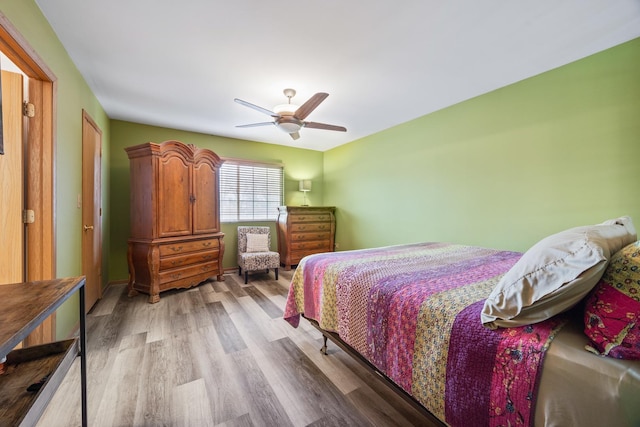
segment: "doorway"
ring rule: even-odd
[[[28,281],[43,280],[55,278],[54,195],[54,105],[55,76],[24,38],[19,33],[2,13],[0,13],[0,51],[23,72],[26,77],[30,104],[35,112],[33,116],[22,119],[27,149],[23,151],[24,176],[23,180],[24,196],[24,208],[33,212],[34,221],[26,226],[24,274],[24,280]],[[55,314],[47,319],[30,335],[24,340],[26,346],[54,341],[56,337]]]
[[[83,226],[82,249],[82,274],[86,276],[85,309],[88,312],[102,295],[101,274],[102,245],[101,206],[101,166],[102,144],[102,132],[88,114],[83,109],[82,122],[82,214]]]

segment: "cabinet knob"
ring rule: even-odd
[[[90,225],[86,225],[85,223],[84,227],[83,225],[84,231],[93,230],[94,228],[94,226]]]

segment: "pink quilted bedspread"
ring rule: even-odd
[[[533,325],[508,329],[488,330],[481,325],[480,312],[484,301],[501,277],[520,257],[521,253],[442,243],[423,243],[362,250],[311,255],[302,260],[292,278],[284,318],[294,326],[298,325],[300,314],[317,321],[323,329],[334,332],[440,419],[452,426],[482,426],[532,425],[538,383],[545,351],[563,323],[560,317]]]

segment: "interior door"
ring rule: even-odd
[[[82,274],[86,276],[85,295],[85,308],[87,313],[102,295],[101,274],[102,244],[101,221],[101,152],[102,132],[91,118],[83,110],[82,133],[82,218],[83,223],[82,254]]]
[[[24,281],[24,242],[25,238],[22,214],[24,206],[24,167],[22,117],[23,87],[23,75],[3,70],[1,78],[3,141],[4,155],[0,155],[0,284],[16,283]]]

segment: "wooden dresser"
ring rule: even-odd
[[[171,289],[192,287],[212,277],[223,280],[222,260],[224,252],[224,234],[220,232],[218,197],[219,187],[219,167],[223,162],[214,152],[176,141],[167,141],[159,144],[147,143],[125,149],[130,160],[131,193],[130,198],[130,237],[128,241],[129,295],[134,296],[140,291],[149,294],[149,303],[159,302],[159,292]]]
[[[335,207],[280,206],[277,220],[278,236],[278,248],[280,255],[280,259],[286,270],[290,270],[292,265],[297,265],[302,258],[311,254],[334,251],[335,237]]]

